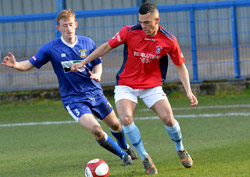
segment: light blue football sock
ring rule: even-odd
[[[166,130],[168,134],[171,138],[175,145],[176,151],[179,151],[184,149],[182,142],[182,136],[179,124],[177,120],[175,120],[175,124],[173,126],[169,126],[165,125]]]
[[[128,126],[123,126],[123,129],[128,139],[133,146],[136,150],[140,156],[142,160],[146,160],[145,159],[148,154],[144,148],[141,138],[141,136],[140,132],[138,128],[134,123],[134,122]]]
[[[112,134],[116,139],[117,140],[117,144],[123,149],[127,149],[127,145],[125,135],[123,130],[119,131],[115,131],[111,129],[110,130]]]
[[[116,143],[112,138],[105,133],[105,134],[104,138],[100,139],[101,140],[96,140],[98,144],[114,154],[118,155],[122,160],[122,156],[128,153],[125,152],[123,151],[122,150]]]

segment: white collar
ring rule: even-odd
[[[76,39],[75,43],[71,44],[66,42],[61,35],[61,39],[63,43],[69,47],[73,48],[76,44],[78,41],[77,35],[76,37],[75,35]]]

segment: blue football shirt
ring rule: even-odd
[[[70,69],[73,63],[78,62],[85,59],[88,55],[96,49],[96,45],[90,38],[82,36],[77,36],[77,40],[75,44],[71,45],[65,42],[62,37],[54,40],[46,44],[40,48],[36,55],[28,60],[38,69],[48,62],[51,61],[54,71],[57,76],[59,84],[61,96],[62,101],[64,105],[77,102],[83,102],[88,99],[92,97],[92,95],[102,95],[102,89],[99,83],[90,78],[88,71],[92,71],[93,67],[101,63],[101,59],[96,59],[89,63],[85,65],[85,67],[81,68],[76,72],[71,72]]]

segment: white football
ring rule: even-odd
[[[96,158],[96,159],[91,160],[86,164],[85,169],[85,176],[88,177],[108,177],[109,175],[109,167],[108,165],[104,160]]]

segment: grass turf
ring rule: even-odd
[[[134,115],[139,118],[135,121],[141,132],[144,145],[146,149],[153,159],[159,173],[157,176],[161,177],[174,176],[178,177],[183,176],[211,177],[218,176],[248,176],[250,172],[249,166],[250,162],[250,155],[249,151],[250,143],[250,120],[249,116],[226,116],[208,117],[202,118],[198,116],[202,114],[214,114],[219,113],[222,115],[229,113],[249,113],[249,107],[245,106],[250,104],[250,94],[246,93],[238,94],[214,96],[200,96],[199,99],[201,109],[194,108],[190,109],[188,106],[188,100],[182,95],[175,95],[169,97],[171,104],[174,108],[183,108],[182,110],[174,109],[174,115],[198,115],[196,118],[177,118],[182,128],[184,146],[190,153],[194,160],[194,166],[189,169],[185,169],[181,164],[175,151],[174,145],[168,137],[163,125],[159,119],[149,120],[141,120],[140,117],[146,117],[155,116],[154,112],[145,110],[144,104],[140,102]],[[116,156],[98,146],[91,134],[73,122],[72,124],[50,125],[19,126],[13,127],[0,127],[0,177],[77,177],[84,176],[84,167],[87,162],[94,158],[102,158],[109,164],[110,170],[110,177],[129,177],[146,176],[140,159],[134,161],[135,165],[123,167],[120,159]],[[14,123],[54,121],[66,121],[73,120],[64,109],[60,101],[46,100],[41,101],[37,100],[32,101],[5,103],[0,106],[0,125]],[[221,108],[216,105],[244,105],[239,107]],[[107,127],[101,123],[106,132],[111,135]],[[114,104],[113,99],[111,99],[112,106]],[[209,108],[206,106],[216,106]]]

